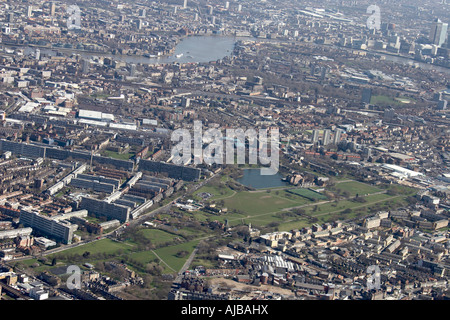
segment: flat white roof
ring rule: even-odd
[[[92,125],[102,126],[106,127],[107,125],[107,123],[105,122],[92,120],[86,119],[80,119],[78,122],[80,123]]]
[[[26,113],[32,112],[35,108],[39,106],[39,103],[29,102],[26,103],[26,104],[19,108],[18,112],[28,112]]]
[[[413,171],[399,166],[391,164],[383,164],[382,167],[391,170],[396,171],[396,172],[404,174],[408,176],[423,176],[423,174],[419,172]]]

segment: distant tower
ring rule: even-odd
[[[51,2],[50,9],[50,14],[51,16],[55,16],[56,10],[56,4],[53,2]]]
[[[445,43],[447,35],[448,28],[448,24],[447,23],[443,23],[440,19],[436,19],[432,25],[431,27],[429,39],[431,43],[440,46]]]
[[[341,138],[342,130],[340,129],[336,129],[336,131],[334,135],[333,142],[333,144],[337,145],[341,140]]]
[[[14,14],[13,12],[9,12],[7,16],[7,22],[10,23],[14,22]]]
[[[330,144],[330,140],[331,132],[329,129],[325,129],[327,130],[324,130],[323,141],[323,145],[326,146],[329,144]]]
[[[362,97],[361,101],[368,104],[370,103],[372,94],[372,90],[369,88],[363,88],[362,93]]]
[[[33,8],[31,5],[27,7],[27,17],[31,17],[33,13]]]
[[[140,9],[139,12],[139,17],[144,18],[146,17],[146,9]]]
[[[136,75],[136,64],[131,64],[130,69],[130,76],[133,77]]]
[[[237,11],[240,12],[242,11],[242,5],[240,4],[239,3]]]
[[[225,9],[229,9],[229,2],[228,0],[225,4]]]
[[[314,76],[315,74],[316,69],[316,65],[315,64],[311,64],[310,67],[310,76]]]
[[[440,100],[438,103],[437,109],[440,110],[446,110],[447,108],[448,101],[446,100]]]
[[[312,139],[312,143],[317,143],[319,139],[319,131],[318,129],[314,129],[313,132]]]
[[[325,66],[321,68],[321,73],[320,80],[322,80],[322,81],[326,79],[326,76],[328,72],[328,68],[329,67]]]
[[[442,100],[442,92],[436,92],[433,97],[434,102],[435,101],[439,101]]]
[[[82,73],[85,74],[89,72],[90,63],[89,60],[85,59],[83,59],[82,62]]]
[[[182,101],[182,107],[188,108],[189,106],[190,108],[190,99],[188,98],[183,98]]]
[[[207,6],[208,12],[208,14],[211,15],[213,14],[213,7],[210,5]]]
[[[38,47],[35,51],[35,59],[39,61],[41,56],[41,52],[39,48]]]
[[[184,0],[183,3],[183,8],[186,9],[187,7],[187,0]]]
[[[394,118],[396,114],[394,109],[393,108],[389,108],[384,110],[384,116],[383,114],[384,120],[388,121],[392,121]]]

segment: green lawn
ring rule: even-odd
[[[134,157],[134,153],[130,152],[123,153],[123,154],[116,152],[108,150],[104,150],[102,153],[102,156],[110,157],[115,159],[124,160],[129,160],[133,155]]]
[[[166,247],[154,250],[154,251],[160,258],[163,261],[170,267],[178,272],[182,267],[188,258],[199,242],[199,240],[194,240],[189,242],[188,242],[177,245],[171,246]],[[187,251],[186,256],[182,257],[177,257],[177,253],[181,251]]]
[[[162,230],[156,229],[142,229],[137,232],[143,235],[148,239],[150,240],[152,244],[157,245],[172,241],[178,236]]]
[[[244,214],[244,216],[265,213],[280,211],[282,209],[311,203],[311,201],[302,197],[293,194],[292,197],[288,197],[286,192],[284,191],[258,192],[237,192],[234,196],[224,200],[225,204],[229,211],[237,210],[240,213]]]
[[[60,256],[69,256],[75,254],[81,255],[85,252],[89,252],[93,254],[101,253],[112,254],[120,252],[126,252],[131,250],[135,247],[133,246],[118,242],[108,239],[103,239],[89,243],[70,249],[57,253],[48,256],[51,260],[55,255]]]
[[[337,183],[331,188],[326,188],[333,191],[335,190],[339,190],[342,192],[346,191],[351,195],[349,196],[354,196],[357,194],[361,196],[366,194],[370,194],[382,191],[382,190],[376,187],[369,185],[368,184],[356,181],[348,181],[350,182],[345,182]]]
[[[325,188],[331,191],[342,193],[348,193],[348,197],[352,198],[358,195],[367,201],[363,203],[352,201],[352,199],[337,202],[321,203],[328,199],[319,193],[303,188],[284,190],[273,190],[243,191],[232,194],[228,193],[223,199],[224,205],[228,210],[228,214],[214,215],[200,211],[191,213],[199,222],[213,219],[225,222],[226,219],[231,226],[250,222],[256,225],[263,226],[275,222],[280,224],[280,228],[287,229],[294,227],[303,227],[311,221],[303,220],[299,221],[300,217],[292,217],[285,214],[290,208],[301,207],[305,213],[322,221],[338,217],[347,219],[362,216],[368,213],[369,206],[376,203],[376,208],[386,206],[387,201],[392,201],[391,205],[396,206],[401,198],[385,194],[374,194],[386,190],[368,184],[356,181],[341,181],[330,187]],[[206,186],[201,191],[213,192],[214,187]],[[398,189],[396,195],[404,195],[408,190]],[[348,209],[358,209],[358,211],[347,212],[344,217],[343,211]]]
[[[296,221],[281,222],[278,228],[281,231],[288,231],[296,229],[302,229],[302,228],[310,226],[311,224],[308,220],[304,219],[299,219]]]
[[[203,199],[197,194],[204,193],[209,193],[213,195],[209,198],[206,200],[219,200],[233,195],[235,192],[229,188],[224,184],[219,185],[221,186],[212,186],[206,185],[204,186],[194,193],[195,198],[200,201]]]
[[[322,194],[321,193],[306,189],[307,188],[299,188],[297,189],[290,189],[289,192],[299,195],[312,201],[321,200],[325,200],[328,198]]]
[[[378,194],[374,195],[370,195],[363,198],[368,202],[363,203],[357,202],[350,200],[341,200],[336,203],[334,202],[325,203],[317,206],[316,210],[314,205],[309,207],[305,208],[306,213],[312,216],[315,216],[332,212],[338,211],[355,208],[356,207],[367,206],[373,203],[384,200],[388,200],[393,197],[386,194]]]
[[[115,257],[120,259],[121,256],[126,256],[130,259],[146,264],[157,260],[161,261],[160,265],[164,267],[164,273],[172,273],[181,269],[187,259],[197,245],[200,240],[195,240],[181,244],[165,247],[151,251],[146,251],[134,252],[135,246],[129,243],[123,243],[117,242],[107,239],[103,239],[58,253],[52,254],[47,257],[49,261],[56,256],[62,258],[70,258],[73,254],[81,255],[87,251],[91,253],[90,257],[73,263],[80,265],[86,262],[91,262],[108,260],[112,258],[105,259],[101,258],[95,259],[92,255],[99,253],[118,254]],[[165,242],[176,237],[164,231],[153,229],[148,230],[141,230],[146,236],[157,242]],[[41,265],[33,270],[41,272],[52,268],[50,265]],[[37,262],[36,259],[21,261],[21,264],[28,267]],[[186,255],[180,258],[176,255],[181,251],[187,251]],[[63,262],[59,261],[57,265],[72,263],[69,261]]]
[[[411,98],[407,97],[397,97],[399,98],[394,97],[394,98],[389,96],[383,95],[373,95],[370,102],[371,104],[383,106],[399,106],[407,104],[406,101],[407,101],[412,104],[415,103],[415,100]]]

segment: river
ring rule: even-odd
[[[158,58],[134,55],[124,55],[101,53],[95,53],[72,49],[60,48],[39,48],[42,54],[50,56],[55,56],[59,52],[66,54],[77,54],[86,59],[91,59],[97,57],[109,57],[116,60],[132,64],[163,64],[179,62],[180,63],[205,63],[218,60],[230,55],[233,51],[236,38],[232,36],[191,36],[182,39],[176,46],[173,54],[169,56],[163,56]],[[24,55],[34,54],[36,47],[24,47]]]
[[[86,59],[91,59],[95,57],[108,57],[131,64],[163,64],[179,62],[180,63],[205,63],[218,60],[230,55],[234,49],[234,45],[238,39],[260,42],[288,42],[288,41],[276,39],[264,39],[249,37],[240,37],[217,35],[212,35],[208,36],[190,36],[182,39],[176,46],[173,54],[169,56],[163,56],[158,58],[133,55],[124,55],[100,53],[95,53],[72,49],[60,48],[40,48],[42,54],[53,56],[59,52],[68,54],[77,53]],[[366,51],[369,53],[377,54],[387,60],[402,64],[412,65],[429,70],[435,70],[446,73],[450,72],[449,68],[417,61],[408,57],[376,51]],[[36,48],[34,47],[24,47],[24,54],[33,54]],[[330,46],[335,48],[353,50],[333,45],[310,44],[314,46]]]

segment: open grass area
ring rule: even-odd
[[[170,233],[163,230],[162,230],[150,228],[148,229],[141,229],[137,232],[142,235],[146,238],[150,240],[152,244],[156,245],[156,246],[172,241],[179,236]]]
[[[296,189],[290,189],[289,192],[303,197],[312,201],[321,200],[325,200],[328,198],[327,197],[320,193],[315,191],[304,188],[300,188]]]
[[[409,103],[413,104],[415,101],[414,99],[407,97],[391,97],[384,95],[372,95],[370,103],[372,104],[382,106],[400,106]]]
[[[166,247],[154,250],[155,254],[166,264],[172,269],[178,272],[182,267],[186,261],[189,257],[189,256],[198,244],[199,240],[195,240],[188,242],[177,245],[171,246]],[[182,256],[178,256],[179,253],[184,251],[186,254]]]
[[[302,229],[302,228],[310,226],[311,224],[308,220],[304,219],[300,219],[296,220],[290,221],[280,223],[278,227],[279,230],[282,231],[288,231],[298,229]]]
[[[305,209],[306,213],[312,216],[316,216],[329,213],[353,208],[362,206],[366,206],[372,203],[374,203],[382,200],[386,200],[391,198],[391,196],[384,194],[379,194],[375,195],[370,195],[364,198],[366,202],[362,203],[350,200],[343,200],[335,202],[330,202],[315,206],[310,206]]]
[[[404,205],[406,197],[414,193],[415,189],[399,186],[379,187],[348,179],[336,180],[335,185],[324,188],[345,198],[337,201],[330,200],[324,195],[315,191],[303,188],[268,189],[262,190],[234,192],[224,185],[224,188],[228,188],[228,192],[223,190],[221,195],[227,195],[220,199],[224,207],[228,208],[228,214],[216,215],[201,211],[191,213],[197,221],[217,220],[223,222],[227,220],[230,226],[250,223],[260,226],[266,226],[274,223],[278,224],[279,230],[290,230],[294,228],[300,228],[312,224],[312,220],[320,222],[351,219],[363,217],[378,210],[387,210]],[[302,211],[308,218],[290,214],[293,209]],[[219,186],[215,183],[214,187],[207,185],[198,191],[211,191]],[[355,196],[360,198],[354,201]]]
[[[314,202],[305,199],[306,203],[294,205],[293,203],[268,204],[263,201],[257,205],[251,205],[247,202],[236,203],[239,208],[252,207],[250,210],[221,216],[218,220],[223,220],[228,219],[229,225],[237,225],[243,223],[251,223],[255,225],[264,226],[274,223],[279,224],[278,229],[287,231],[292,229],[299,228],[312,224],[312,220],[320,223],[341,220],[360,218],[382,210],[391,210],[405,205],[407,195],[403,194],[398,194],[390,195],[386,193],[375,193],[361,196],[359,201],[355,201],[353,197],[345,200],[333,201],[323,200]],[[300,210],[306,215],[310,217],[310,220],[304,218],[292,216],[288,214],[291,209]],[[265,198],[270,202],[274,198]]]
[[[275,212],[285,208],[293,207],[310,203],[313,201],[293,194],[288,196],[285,191],[272,191],[270,192],[243,192],[237,193],[233,196],[224,200],[226,206],[228,210],[245,216],[264,213]]]
[[[102,153],[103,156],[110,157],[115,159],[124,160],[129,160],[133,155],[134,157],[134,153],[130,152],[123,153],[123,154],[116,152],[108,150],[104,150]]]
[[[48,263],[46,264],[39,263],[37,259],[32,259],[20,261],[20,264],[26,267],[30,267],[35,264],[40,264],[32,269],[38,273],[47,270],[51,270],[62,265],[75,264],[81,266],[86,262],[93,263],[97,261],[106,261],[111,257],[118,256],[129,253],[134,247],[133,246],[107,239],[104,239],[96,241],[59,252],[50,254],[46,256]],[[57,264],[54,266],[49,265],[53,258],[56,258]],[[90,252],[89,256],[84,259],[82,255],[86,252]],[[76,261],[73,260],[76,255]]]
[[[108,239],[103,239],[89,243],[70,249],[57,253],[47,256],[51,259],[56,255],[61,257],[64,256],[68,256],[76,254],[81,255],[85,252],[89,252],[93,254],[101,253],[112,254],[129,251],[134,247],[130,245]]]
[[[198,194],[207,193],[211,194],[211,196],[206,200],[212,200],[210,201],[218,200],[232,196],[235,192],[229,188],[224,184],[222,184],[218,186],[212,186],[206,185],[202,187],[197,191],[194,194],[195,198],[200,201],[204,199]]]
[[[94,242],[47,256],[49,263],[55,256],[58,262],[56,266],[51,266],[47,264],[38,263],[37,259],[32,259],[21,261],[20,264],[25,267],[29,267],[33,266],[34,271],[38,273],[47,270],[51,270],[71,263],[81,266],[86,262],[93,263],[121,259],[126,257],[128,261],[136,261],[143,264],[158,262],[164,268],[163,273],[172,273],[180,270],[200,240],[192,240],[192,241],[153,250],[137,251],[135,246],[131,243],[127,242],[125,243],[117,242],[107,239],[103,239]],[[176,236],[160,230],[152,229],[144,230],[140,231],[148,238],[160,243],[169,241]],[[81,258],[84,252],[90,252],[90,256],[85,258]],[[78,256],[77,261],[71,261],[71,257]]]
[[[348,192],[350,196],[370,194],[382,191],[382,190],[376,187],[369,185],[368,184],[356,181],[348,181],[344,182],[337,183],[331,188],[326,188],[333,191]]]

